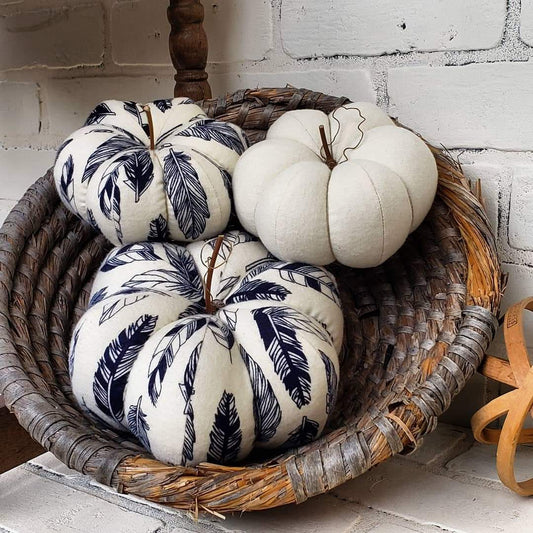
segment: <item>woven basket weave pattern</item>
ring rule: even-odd
[[[71,392],[67,359],[71,329],[87,306],[92,277],[111,245],[73,216],[59,202],[50,172],[32,187],[8,217],[2,229],[0,241],[0,385],[6,401],[31,435],[70,467],[125,492],[183,509],[220,511],[253,510],[302,501],[357,476],[396,453],[409,451],[436,425],[436,421],[477,368],[495,330],[502,288],[494,241],[483,210],[458,167],[435,149],[439,171],[439,195],[425,222],[394,257],[376,269],[354,270],[336,265],[333,269],[339,281],[346,319],[346,337],[338,402],[326,432],[318,441],[263,462],[235,467],[202,464],[194,468],[167,466],[153,459],[128,435],[120,435],[80,415]],[[225,98],[199,102],[210,116],[233,122],[244,128],[253,143],[263,139],[269,125],[289,109],[314,108],[329,112],[348,100],[294,88],[239,91]]]

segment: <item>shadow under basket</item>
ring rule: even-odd
[[[378,268],[359,270],[332,265],[340,287],[345,315],[346,342],[341,368],[338,402],[323,436],[311,444],[262,460],[233,467],[203,463],[194,468],[170,466],[154,459],[131,438],[94,424],[80,413],[71,391],[67,358],[71,330],[87,306],[92,279],[110,244],[61,206],[50,172],[36,182],[7,217],[0,234],[0,388],[7,404],[33,438],[70,467],[122,492],[181,509],[220,512],[259,510],[307,500],[361,474],[395,454],[409,452],[421,441],[421,437],[435,428],[438,417],[475,372],[495,331],[502,290],[502,279],[494,240],[482,205],[457,164],[433,147],[439,170],[438,194],[429,216],[396,255]],[[232,122],[245,129],[252,143],[264,139],[268,127],[287,110],[317,108],[327,113],[349,101],[299,88],[243,90],[222,98],[198,102],[211,117]]]

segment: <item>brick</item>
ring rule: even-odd
[[[270,0],[224,0],[205,3],[205,18],[204,25],[209,41],[209,62],[237,62],[249,60],[262,60],[273,46],[272,34],[273,30],[272,21],[272,4]]]
[[[380,465],[366,474],[335,489],[334,494],[351,501],[425,525],[434,525],[446,530],[465,531],[472,533],[493,533],[505,531],[529,531],[533,517],[533,508],[529,500],[519,498],[514,494],[497,490],[482,486],[471,485],[461,481],[414,468],[412,463],[392,460]]]
[[[209,79],[214,95],[223,94],[245,88],[268,87],[284,87],[289,84],[299,88],[305,88],[333,95],[345,96],[355,101],[369,101],[374,103],[376,98],[369,72],[361,69],[351,70],[320,70],[268,72],[235,72],[224,74],[212,74]]]
[[[167,98],[172,97],[174,84],[172,76],[119,77],[63,79],[52,79],[45,82],[48,109],[51,133],[64,137],[82,126],[88,115],[95,105],[101,101],[109,99],[130,100],[145,102],[160,98]]]
[[[267,531],[274,533],[338,533],[348,531],[359,523],[361,518],[357,508],[351,503],[342,501],[327,494],[312,498],[300,505],[291,505],[260,512],[247,513],[228,517],[221,525],[226,529],[233,532],[262,533]]]
[[[37,85],[33,83],[27,83],[7,82],[0,82],[0,100],[2,104],[0,107],[0,140],[5,143],[15,137],[38,134],[40,125],[40,117],[39,94]]]
[[[116,64],[156,64],[167,65],[171,64],[168,45],[168,38],[170,27],[164,6],[159,2],[159,6],[154,7],[154,0],[142,0],[144,1],[121,2],[115,2],[111,10],[111,38],[113,59]]]
[[[104,27],[103,8],[98,4],[86,5],[28,11],[24,11],[8,16],[0,17],[0,69],[20,68],[40,65],[54,67],[71,67],[83,65],[96,65],[101,64],[104,50]]]
[[[160,520],[123,509],[94,496],[28,472],[21,467],[19,467],[0,476],[0,527],[20,533],[49,533],[68,530],[85,531],[112,531],[116,533],[128,533],[132,531],[140,533],[154,533],[165,524]]]
[[[522,0],[521,5],[520,33],[521,38],[529,45],[533,45],[533,0]]]
[[[249,0],[226,0],[222,1],[206,3],[204,27],[209,39],[209,62],[235,62],[263,59],[272,46],[271,2],[266,0],[250,2]],[[140,0],[133,2],[117,2],[112,6],[111,25],[111,35],[114,61],[119,64],[171,64],[168,49],[168,36],[170,28],[164,7],[154,9],[154,0]]]
[[[513,173],[508,231],[509,243],[513,248],[532,251],[533,249],[533,167],[527,168],[515,168]]]
[[[461,429],[445,424],[439,424],[436,430],[428,435],[424,436],[422,444],[416,451],[411,454],[406,456],[406,458],[417,463],[427,465],[431,465],[439,463],[453,455],[454,451],[458,449],[466,441],[467,437],[466,433]]]
[[[322,0],[283,0],[281,14],[281,31],[284,50],[293,57],[308,57],[350,55],[378,55],[397,52],[474,49],[484,49],[496,47],[502,37],[506,12],[506,1],[494,0],[490,3],[480,0],[465,2],[461,0],[411,0],[400,2],[393,0],[381,0],[377,2],[354,2],[350,0],[332,0],[325,5]]]
[[[497,447],[495,446],[476,443],[471,449],[455,458],[446,465],[446,468],[452,472],[455,472],[486,480],[499,481],[496,466],[496,453]],[[532,468],[533,462],[533,448],[526,446],[519,446],[515,461],[515,474],[517,479],[521,480],[530,478],[533,474]]]
[[[45,174],[48,169],[52,166],[55,156],[55,150],[49,150],[13,149],[6,150],[0,149],[0,182],[2,185],[1,195],[4,199],[13,200],[18,200],[30,185],[34,183],[38,178]]]
[[[524,104],[529,99],[529,88],[533,82],[533,65],[526,63],[491,63],[487,64],[474,64],[456,67],[430,67],[426,66],[390,69],[388,77],[388,91],[390,99],[390,113],[406,125],[416,130],[432,143],[442,144],[448,148],[494,148],[504,150],[533,150],[533,109]]]

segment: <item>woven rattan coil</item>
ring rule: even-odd
[[[254,462],[232,467],[204,464],[191,468],[166,465],[154,459],[132,439],[94,424],[80,413],[71,394],[67,358],[71,329],[87,305],[92,276],[111,245],[62,207],[50,173],[37,181],[8,216],[0,233],[0,388],[7,404],[30,435],[70,467],[121,491],[180,509],[225,512],[263,509],[306,500],[357,476],[395,454],[408,452],[419,444],[423,435],[434,429],[438,417],[475,372],[494,333],[502,289],[501,275],[494,240],[481,202],[471,189],[459,166],[439,150],[433,149],[439,167],[439,187],[436,201],[426,220],[394,257],[378,268],[359,271],[333,265],[341,288],[347,330],[338,401],[326,432],[318,441],[275,457],[253,457]],[[248,90],[200,103],[211,117],[236,123],[245,129],[252,143],[264,138],[268,126],[286,111],[301,108],[314,108],[329,112],[348,100],[305,90],[289,88]]]

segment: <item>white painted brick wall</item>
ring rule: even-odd
[[[0,18],[0,70],[22,68],[30,66],[71,67],[101,64],[104,48],[104,15],[101,5],[93,4],[36,10],[25,10]]]
[[[150,0],[139,1],[117,2],[111,8],[111,41],[113,60],[118,64],[156,64],[167,65],[171,64],[168,48],[168,40],[169,24],[167,18],[165,6],[166,2]]]
[[[23,140],[25,136],[38,134],[40,127],[40,118],[39,89],[37,84],[33,83],[27,83],[0,81],[0,102],[7,104],[0,107],[0,138],[3,143],[10,144],[17,140]],[[9,105],[15,103],[17,101],[18,105]]]
[[[426,137],[432,143],[441,143],[450,148],[491,148],[514,151],[533,149],[533,108],[528,104],[533,84],[533,64],[500,63],[438,67],[427,66],[394,68],[388,72],[388,90],[391,114]]]
[[[207,33],[210,45],[210,60],[222,63],[251,60],[255,61],[264,59],[273,46],[273,13],[271,0],[218,0],[212,0],[208,2],[203,2],[205,9],[205,29]]]
[[[0,179],[1,187],[0,198],[10,200],[18,200],[29,186],[38,178],[42,176],[53,163],[55,155],[55,150],[36,150],[25,148],[18,148],[16,149],[0,149]]]
[[[524,250],[533,251],[533,217],[531,212],[533,204],[533,166],[526,168],[516,169],[513,176],[512,183],[510,208],[508,228],[509,244],[514,248]]]
[[[49,134],[58,136],[62,139],[81,126],[96,103],[106,99],[119,99],[139,101],[147,101],[159,98],[165,98],[169,96],[169,88],[173,87],[173,76],[166,75],[160,76],[154,75],[152,76],[121,76],[56,79],[49,79],[43,85],[47,100],[47,111]]]
[[[210,60],[225,63],[231,62],[263,59],[272,46],[272,7],[269,0],[223,0],[218,2],[205,2],[205,29],[209,37],[210,51]],[[118,64],[133,64],[170,65],[168,49],[168,34],[169,28],[166,13],[167,0],[136,0],[138,1],[117,2],[112,6],[111,17],[111,38],[114,61]],[[226,31],[228,27],[238,28],[237,32]]]
[[[355,69],[345,70],[323,69],[318,70],[311,69],[302,71],[252,72],[231,72],[211,75],[210,82],[213,92],[217,94],[234,91],[245,88],[266,87],[283,87],[287,84],[298,87],[313,87],[313,89],[324,93],[348,97],[355,100],[371,101],[375,103],[376,95],[369,70]]]
[[[533,0],[522,0],[521,5],[522,3],[520,30],[520,35],[523,40],[529,45],[533,45]]]
[[[502,261],[511,278],[504,304],[533,293],[533,19],[533,0],[408,0],[401,2],[390,0],[214,0],[204,3],[210,50],[208,70],[215,95],[246,87],[295,85],[362,100],[373,101],[438,145],[444,144],[462,163],[469,178],[481,180],[489,217],[495,232]],[[104,98],[148,100],[173,94],[173,73],[167,49],[168,26],[166,16],[168,0],[0,0],[0,215],[4,215],[29,184],[52,164],[55,148],[69,132],[80,126],[91,107]],[[465,395],[473,401],[484,391],[480,381]],[[467,410],[460,405],[453,411],[466,415],[459,422],[467,423]],[[501,353],[501,340],[492,347]],[[528,342],[533,347],[533,328]]]
[[[461,0],[377,0],[370,2],[363,0],[284,0],[282,4],[281,19],[282,40],[287,53],[294,57],[307,57],[347,55],[354,56],[360,55],[367,56],[398,52],[479,49],[496,47],[502,37],[506,11],[506,0],[472,0],[468,2]]]

